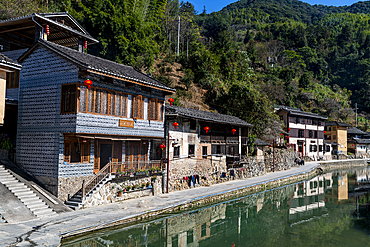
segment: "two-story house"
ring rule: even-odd
[[[335,143],[337,145],[333,145],[333,153],[336,154],[347,154],[347,129],[351,127],[351,125],[335,121],[330,121],[332,122],[326,122],[325,125],[325,132],[324,137],[325,135],[325,140],[329,142]]]
[[[166,121],[169,132],[169,154],[170,176],[174,183],[170,182],[171,186],[171,190],[175,189],[175,180],[188,176],[197,174],[205,179],[210,178],[212,174],[216,174],[227,171],[228,165],[231,165],[239,161],[241,155],[246,155],[248,151],[247,141],[249,129],[252,125],[238,118],[233,116],[210,112],[177,106],[166,105]]]
[[[19,100],[16,161],[19,165],[35,177],[50,191],[61,199],[66,200],[75,193],[109,162],[124,163],[130,167],[139,168],[152,160],[151,154],[159,150],[154,141],[164,137],[164,105],[165,95],[172,94],[175,90],[130,66],[120,64],[85,53],[86,48],[82,39],[84,35],[76,22],[68,24],[58,19],[54,24],[60,28],[60,33],[69,31],[69,36],[62,40],[70,39],[72,49],[65,43],[52,42],[49,35],[40,35],[34,44],[17,59],[22,65],[18,95]]]
[[[283,106],[279,106],[276,112],[284,123],[285,125],[285,130],[289,135],[286,136],[286,141],[288,146],[292,147],[300,156],[308,156],[312,158],[317,158],[322,157],[327,154],[324,148],[324,122],[327,118],[314,113],[306,112],[302,111],[301,109]]]

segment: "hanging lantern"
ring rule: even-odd
[[[175,128],[176,130],[179,124],[176,122],[174,122],[173,125]]]
[[[287,130],[290,131],[292,129],[290,128]]]
[[[286,137],[289,139],[289,136]]]
[[[173,98],[169,98],[168,101],[170,103],[171,107],[174,101],[174,99]]]
[[[283,133],[281,133],[281,136],[283,136]]]
[[[87,47],[87,41],[84,41],[84,48],[86,51]]]
[[[205,128],[204,126],[204,130],[206,131],[207,134],[210,128],[207,126]]]
[[[234,135],[236,131],[236,130],[237,129],[233,129],[231,130],[233,134]]]
[[[166,146],[163,144],[162,143],[159,147],[161,148],[162,151]]]
[[[88,87],[88,89],[91,89],[91,85],[94,83],[89,79],[88,79],[84,81],[84,85]]]
[[[46,34],[49,35],[50,34],[49,25],[46,25],[45,28]]]
[[[323,132],[326,133],[326,131]]]

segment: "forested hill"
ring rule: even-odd
[[[359,127],[369,132],[370,105],[370,2],[359,2],[349,6],[339,7],[312,5],[294,0],[242,0],[227,6],[219,12],[207,13],[196,13],[191,3],[174,0],[82,0],[41,1],[37,0],[1,0],[0,5],[0,19],[11,18],[37,12],[67,11],[95,37],[101,42],[96,45],[89,46],[88,53],[133,66],[178,90],[174,96],[176,104],[188,106],[190,101],[206,109],[237,116],[253,124],[253,131],[258,137],[267,139],[280,134],[282,124],[273,111],[274,104],[296,107],[326,116],[331,120],[336,120],[355,125],[354,104],[358,104],[360,114]],[[181,19],[179,56],[176,56],[179,15]]]
[[[266,16],[260,17],[265,21],[270,23],[289,19],[303,22],[309,24],[311,24],[320,19],[326,14],[339,13],[359,13],[370,14],[370,2],[368,1],[355,3],[350,6],[343,6],[339,7],[320,5],[312,5],[296,0],[242,0],[231,4],[222,9],[220,13],[229,17],[231,17],[233,24],[244,24],[253,21],[249,18],[253,18],[257,21],[256,17],[262,14]]]

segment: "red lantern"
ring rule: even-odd
[[[87,41],[84,41],[84,48],[86,51],[87,47]]]
[[[323,132],[326,133],[326,131]]]
[[[290,131],[292,129],[290,128],[287,130]]]
[[[289,136],[286,137],[289,138]]]
[[[231,130],[233,134],[234,135],[236,131],[236,130],[237,129],[233,129]]]
[[[88,79],[84,81],[84,85],[88,87],[88,89],[91,89],[91,85],[94,83],[89,79]]]
[[[207,126],[205,128],[204,126],[204,130],[206,131],[207,134],[210,128]]]
[[[173,125],[175,128],[176,130],[179,124],[176,122],[174,122]]]
[[[283,133],[281,133],[281,136],[283,136]]]
[[[159,147],[161,148],[162,151],[166,146],[163,144],[162,143]]]
[[[169,98],[168,101],[170,103],[171,107],[174,101],[174,99],[173,98]]]
[[[46,34],[49,35],[50,34],[49,25],[46,25],[45,28]]]

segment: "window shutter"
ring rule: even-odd
[[[107,91],[103,91],[102,100],[102,114],[108,114],[108,93]]]
[[[115,115],[115,94],[116,93],[112,92],[110,93],[109,94],[109,114],[111,115]]]
[[[79,99],[80,97],[79,103],[80,103],[79,107],[79,111],[82,112],[86,112],[86,102],[87,94],[87,90],[86,86],[80,86],[80,95]]]
[[[101,113],[101,90],[97,89],[95,95],[95,113]]]
[[[70,163],[70,143],[65,143],[64,146],[64,161]]]
[[[88,163],[90,160],[90,141],[85,142],[87,143],[83,143],[81,148],[82,152],[82,161],[83,163],[86,162]]]
[[[94,109],[94,90],[92,89],[90,90],[88,90],[88,97],[87,112],[93,113],[92,112],[94,111],[93,107]]]
[[[126,94],[123,94],[122,97],[122,111],[121,115],[124,117],[127,117],[127,102],[128,98]]]
[[[121,96],[118,92],[115,96],[115,115],[117,116],[121,116]]]
[[[156,99],[150,99],[149,106],[149,119],[152,120],[157,120],[158,118],[158,100]]]
[[[134,97],[134,106],[133,117],[136,118],[140,118],[138,119],[142,118],[143,108],[142,110],[143,106],[142,101],[142,96],[140,95],[138,95]]]

